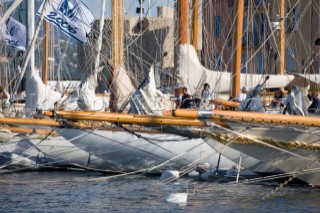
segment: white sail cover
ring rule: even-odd
[[[91,75],[83,82],[79,91],[80,91],[78,100],[77,100],[79,108],[82,110],[89,111],[104,111],[107,106],[101,99],[97,98],[95,93],[95,89],[97,85],[97,73],[94,73]]]
[[[115,74],[114,79],[113,77],[112,90],[114,95],[113,104],[113,108],[115,111],[119,111],[121,107],[128,99],[135,90],[135,89],[126,71],[121,67],[118,67],[120,68],[114,70]]]
[[[13,48],[20,49],[18,50],[26,51],[26,28],[23,24],[16,20],[10,17],[9,17],[6,22],[6,33],[5,38],[7,45]]]
[[[61,99],[61,94],[51,89],[51,87],[44,84],[38,73],[39,73],[38,70],[34,70],[31,77],[30,82],[33,86],[29,88],[31,88],[29,96],[30,96],[31,102],[33,106],[31,106],[32,109],[36,108],[44,110],[49,110],[54,108],[54,104],[55,102],[59,102]]]
[[[230,72],[211,71],[203,67],[199,61],[195,50],[193,46],[189,45],[180,45],[181,59],[181,66],[180,77],[183,85],[187,86],[191,94],[197,93],[202,88],[204,83],[209,83],[213,89],[214,88],[215,92],[229,92],[231,88],[232,81],[232,77]],[[270,75],[270,79],[265,86],[267,88],[278,88],[286,85],[294,79],[294,75],[281,75],[283,76],[275,75]],[[251,88],[259,84],[263,76],[259,74],[241,74],[241,87],[247,86]]]
[[[308,99],[307,95],[308,93],[309,87],[304,88],[302,87],[293,87],[291,91],[288,95],[286,99],[288,100],[286,101],[287,107],[287,112],[290,114],[294,115],[298,115],[307,116],[308,114],[308,108],[311,104],[312,102]]]
[[[81,1],[77,0],[55,0],[50,2],[48,6],[44,12],[44,18],[48,21],[52,23],[62,30],[63,32],[77,40],[79,43],[87,44],[87,38],[91,33],[91,28],[93,24],[94,18],[92,14],[88,8]],[[40,15],[45,2],[44,0],[37,13],[39,15]]]
[[[150,71],[148,77],[142,84],[139,89],[137,89],[135,93],[132,95],[130,103],[131,108],[130,109],[130,113],[139,114],[158,115],[162,115],[162,112],[160,104],[160,99],[163,95],[160,91],[156,89],[156,86],[154,70],[154,66],[151,66]]]

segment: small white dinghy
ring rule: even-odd
[[[173,193],[171,194],[170,194],[163,198],[163,202],[170,203],[181,204],[185,204],[187,203],[188,193]]]
[[[180,175],[179,171],[173,170],[166,170],[164,171],[163,171],[161,176],[160,179],[161,182],[168,180],[168,181],[178,179],[179,177],[179,173]]]

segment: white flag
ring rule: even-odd
[[[88,8],[80,1],[76,0],[55,0],[50,2],[44,12],[44,18],[48,21],[54,24],[58,27],[65,33],[76,39],[78,42],[86,44],[87,42],[87,38],[91,32],[91,28],[93,24],[94,18],[92,14]],[[44,1],[36,14],[41,15],[42,9],[44,5],[45,1]]]
[[[10,17],[9,17],[6,22],[6,32],[5,39],[8,46],[24,51],[26,51],[26,28],[23,24],[16,20]]]

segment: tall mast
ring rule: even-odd
[[[180,20],[179,31],[180,43],[181,45],[189,43],[188,42],[188,2],[189,4],[188,0],[180,0],[180,6],[179,4],[180,14]]]
[[[193,0],[193,45],[196,51],[198,47],[198,22],[199,10],[198,12],[199,4],[199,0]]]
[[[235,48],[233,61],[232,80],[232,96],[233,98],[237,97],[237,96],[240,91],[240,84],[241,66],[242,46],[242,32],[243,24],[244,4],[244,0],[235,0],[237,1],[236,5],[237,7],[235,12],[236,16],[236,26],[234,34],[234,50]]]
[[[29,65],[25,75],[26,77],[26,94],[28,94],[26,97],[26,107],[27,109],[31,109],[33,105],[32,100],[31,93],[33,90],[33,85],[31,85],[27,84],[31,81],[32,73],[34,70],[35,61],[34,54],[34,49],[33,45],[31,45],[35,33],[34,24],[35,11],[34,4],[34,0],[28,0],[27,3],[27,22],[28,26],[27,37],[27,44],[29,47],[29,52],[30,56]]]
[[[123,65],[123,51],[124,47],[123,40],[123,24],[122,7],[123,3],[122,0],[113,0],[112,3],[112,52],[113,60],[112,64],[114,69],[116,69]]]
[[[44,55],[43,60],[42,77],[43,82],[46,86],[47,85],[48,79],[48,70],[49,64],[48,66],[49,49],[49,23],[45,20],[43,21],[44,29],[44,41],[43,39],[44,44],[43,55]]]
[[[280,62],[280,66],[279,73],[280,75],[284,75],[285,65],[285,23],[285,18],[284,20],[285,14],[285,0],[280,0],[280,20],[281,18],[280,27]]]
[[[181,78],[181,62],[182,58],[181,53],[181,45],[184,45],[188,43],[188,5],[189,1],[187,0],[178,0],[177,3],[177,9],[179,16],[179,44],[177,48],[177,51],[175,51],[176,55],[175,56],[175,62],[176,68],[175,70],[178,77],[178,79],[177,83],[180,84],[184,84],[184,82],[179,82],[179,78]]]
[[[114,92],[112,88],[112,85],[113,79],[116,74],[118,70],[123,64],[123,52],[124,48],[123,39],[123,22],[122,9],[123,1],[121,0],[112,0],[112,71],[110,79],[110,83],[111,87],[110,92],[111,92],[109,104],[110,109],[113,110],[114,98]]]

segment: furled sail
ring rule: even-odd
[[[311,104],[312,102],[308,99],[307,95],[308,93],[309,87],[304,88],[302,87],[293,87],[289,93],[287,97],[287,101],[286,102],[287,106],[286,107],[286,111],[290,114],[294,115],[298,115],[307,116],[308,114],[308,108]]]
[[[45,110],[53,109],[54,105],[55,102],[59,102],[61,99],[61,94],[51,89],[51,87],[44,84],[42,80],[39,75],[39,71],[38,70],[34,70],[31,75],[31,78],[29,83],[33,85],[30,89],[30,93],[29,95],[31,99],[31,103],[34,105],[30,107],[32,108],[36,108],[40,109]]]
[[[180,77],[184,85],[188,86],[191,93],[197,93],[202,87],[205,82],[209,83],[213,87],[215,91],[220,92],[229,92],[231,87],[232,82],[232,75],[228,72],[211,71],[203,67],[199,61],[195,50],[193,46],[189,45],[181,45],[181,68]],[[294,79],[294,75],[270,75],[270,79],[265,86],[267,88],[277,88],[282,87],[287,85]],[[241,74],[241,86],[247,86],[251,87],[258,84],[262,80],[263,75],[259,74]]]
[[[160,104],[160,99],[158,99],[164,95],[160,92],[162,91],[157,90],[156,85],[155,79],[154,66],[151,66],[150,71],[148,77],[135,92],[132,96],[131,99],[130,104],[131,108],[130,109],[130,113],[139,114],[158,115],[162,115],[162,112]]]
[[[97,44],[97,53],[94,67],[94,71],[91,73],[89,75],[83,83],[82,81],[81,87],[79,91],[79,97],[77,101],[78,105],[81,110],[98,111],[104,111],[107,106],[102,100],[97,98],[95,92],[95,90],[98,84],[97,81],[97,75],[101,72],[102,68],[99,68],[100,62],[100,55],[102,44],[102,35],[103,31],[104,21],[105,8],[106,0],[102,1],[101,11],[100,28],[99,32],[99,36]]]
[[[112,86],[113,93],[114,95],[113,104],[113,108],[115,111],[119,111],[120,110],[122,106],[133,93],[135,90],[135,89],[126,71],[121,67],[118,67],[120,68],[114,70],[115,75],[113,79]]]
[[[77,101],[78,105],[81,110],[98,111],[104,111],[107,106],[105,104],[101,99],[97,98],[95,93],[95,89],[97,85],[97,73],[94,73],[88,77],[81,85],[79,96],[78,100]]]

